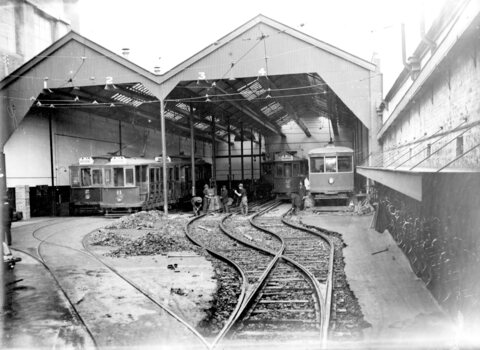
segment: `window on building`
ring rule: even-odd
[[[351,172],[352,170],[352,156],[338,156],[338,172]]]

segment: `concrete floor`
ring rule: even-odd
[[[347,246],[343,251],[346,265],[346,275],[351,288],[358,299],[366,320],[373,326],[364,330],[364,343],[350,344],[350,348],[386,349],[453,348],[456,342],[453,324],[443,312],[422,281],[415,276],[406,257],[398,247],[388,232],[381,234],[370,228],[372,216],[357,216],[350,213],[338,214],[325,214],[315,215],[304,214],[300,219],[304,223],[340,233]],[[346,348],[346,344],[336,345],[340,348]],[[334,349],[336,344],[330,344]]]
[[[105,218],[70,218],[40,219],[15,223],[12,228],[13,244],[13,253],[24,259],[12,270],[7,272],[7,294],[6,307],[0,315],[0,349],[68,348],[72,349],[93,348],[93,342],[64,295],[58,287],[56,279],[87,325],[100,348],[127,348],[194,349],[205,348],[194,334],[170,315],[86,253],[82,245],[82,240],[86,234],[109,223]],[[211,264],[203,257],[178,254],[170,256],[157,256],[108,259],[110,263],[159,302],[178,312],[183,311],[182,317],[198,322],[203,315],[203,309],[208,308],[210,299],[216,288]],[[185,295],[171,295],[170,288],[184,288]],[[166,266],[174,262],[179,266],[174,273]],[[37,260],[41,257],[48,266],[52,274]],[[155,283],[164,280],[163,284]]]

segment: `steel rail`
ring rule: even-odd
[[[325,318],[322,314],[323,299],[320,285],[315,277],[308,270],[308,269],[299,263],[283,255],[284,251],[286,248],[285,242],[282,237],[271,231],[263,227],[256,224],[253,220],[267,211],[272,209],[280,204],[279,201],[272,206],[254,215],[250,220],[252,226],[262,231],[270,234],[278,238],[282,242],[282,246],[276,254],[268,250],[243,241],[228,233],[224,226],[222,230],[232,238],[257,250],[269,254],[275,254],[274,258],[262,275],[257,283],[257,287],[252,291],[249,296],[244,302],[241,309],[229,327],[229,331],[239,319],[246,311],[250,309],[251,304],[262,290],[269,274],[274,271],[273,267],[281,260],[284,260],[292,265],[303,274],[307,281],[309,281],[313,287],[314,297],[318,306],[317,313],[317,318],[320,323],[320,334],[322,341],[322,345],[324,342],[324,330]],[[223,226],[224,218],[221,227]]]
[[[195,221],[201,219],[207,215],[205,214],[195,217],[185,224],[184,229],[186,236],[195,244],[200,247],[204,249],[213,256],[219,259],[232,266],[237,270],[241,277],[242,283],[241,292],[235,308],[226,323],[226,324],[215,338],[213,342],[209,346],[210,349],[213,349],[218,342],[224,337],[229,328],[227,327],[232,321],[235,317],[239,310],[245,298],[248,285],[248,280],[244,272],[240,266],[228,258],[217,252],[204,246],[193,237],[189,234],[188,226]]]
[[[331,304],[333,288],[334,260],[334,244],[330,237],[320,232],[314,231],[306,227],[295,224],[286,220],[286,216],[291,210],[283,215],[282,222],[286,225],[311,234],[318,236],[324,239],[330,246],[329,267],[327,281],[327,286],[325,302],[324,306],[322,330],[321,329],[323,347],[327,347],[326,346],[328,339],[328,329],[330,321],[331,309]]]
[[[184,326],[196,336],[197,336],[202,343],[209,349],[209,345],[205,338],[198,333],[195,329],[174,312],[164,305],[157,301],[141,288],[132,281],[121,274],[113,267],[104,261],[96,254],[89,249],[86,244],[86,239],[93,231],[85,235],[82,241],[82,245],[85,251],[80,250],[75,248],[48,241],[49,238],[61,232],[54,232],[42,239],[35,235],[36,232],[46,227],[54,225],[53,224],[43,226],[32,232],[32,236],[36,239],[40,241],[40,243],[37,247],[37,254],[42,257],[40,250],[41,245],[44,243],[78,252],[99,262],[112,272],[123,280],[132,287],[143,295],[161,309],[167,312],[171,316]],[[52,270],[44,262],[44,264],[53,276],[63,293],[66,295],[66,291],[64,291],[59,282],[54,275]],[[77,310],[75,309],[76,313],[80,316]]]

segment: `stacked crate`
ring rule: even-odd
[[[28,185],[24,185],[22,186],[16,186],[15,189],[15,201],[16,211],[18,212],[22,212],[23,214],[23,219],[30,219],[30,202],[29,187]]]

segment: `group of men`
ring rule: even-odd
[[[203,191],[203,199],[197,196],[192,198],[192,204],[194,213],[196,216],[200,215],[200,211],[203,205],[203,213],[207,213],[216,209],[214,201],[216,196],[213,190],[206,184]],[[240,183],[238,187],[238,191],[234,190],[235,195],[238,197],[239,203],[240,208],[243,215],[248,215],[248,201],[247,192],[242,183]],[[229,213],[229,208],[233,203],[233,199],[229,197],[229,192],[224,184],[221,189],[220,198],[220,203],[222,212]]]

